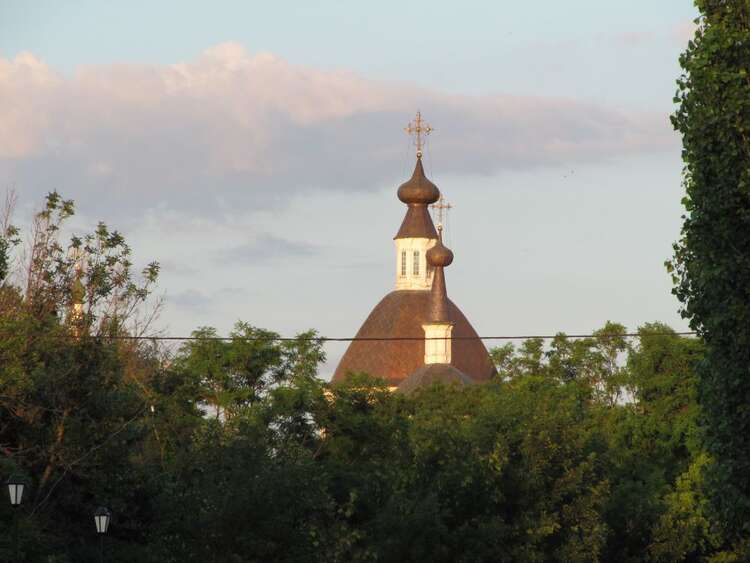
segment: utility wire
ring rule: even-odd
[[[434,340],[446,340],[446,337],[433,337],[427,338],[422,336],[406,337],[327,337],[323,336],[305,337],[259,336],[242,337],[244,336],[230,337],[212,336],[208,337],[196,336],[163,336],[95,335],[79,336],[71,334],[68,335],[53,335],[54,338],[69,338],[73,339],[90,338],[105,340],[159,341],[232,341],[239,340],[251,342],[299,341],[306,342],[344,342],[367,341],[411,341]],[[448,337],[452,340],[519,340],[536,339],[549,340],[561,337],[572,339],[597,338],[632,338],[664,336],[694,336],[698,333],[694,331],[686,331],[682,332],[665,332],[593,334],[570,334],[560,333],[552,335],[536,334],[504,336],[454,336]]]

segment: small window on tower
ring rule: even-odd
[[[407,273],[407,252],[402,250],[401,255],[401,277],[406,277]]]
[[[420,272],[420,252],[418,251],[414,251],[413,256],[413,274],[414,276],[418,276]]]

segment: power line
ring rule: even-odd
[[[104,340],[159,341],[234,341],[238,340],[252,342],[344,342],[367,341],[405,341],[444,340],[449,339],[444,337],[363,337],[328,337],[322,336],[302,337],[262,336],[239,336],[235,337],[209,336],[169,336],[89,335],[85,337]],[[692,331],[682,332],[613,333],[593,334],[570,334],[560,333],[553,335],[536,334],[505,336],[450,336],[450,340],[520,340],[535,339],[550,340],[560,337],[571,339],[597,338],[601,339],[653,337],[660,336],[696,336],[698,332]],[[53,337],[78,339],[82,337],[71,334],[69,335],[54,335]]]

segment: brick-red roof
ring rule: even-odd
[[[421,324],[428,322],[430,306],[430,292],[418,290],[397,290],[388,294],[374,308],[356,335],[363,338],[384,337],[416,337],[416,340],[369,340],[353,341],[342,358],[333,376],[333,381],[342,381],[349,372],[364,372],[386,379],[389,385],[396,386],[424,364],[424,331]],[[452,365],[476,381],[486,381],[496,372],[484,345],[480,339],[454,339],[452,343]],[[477,333],[457,306],[449,299],[449,316],[454,325],[452,336],[457,337],[476,337]]]

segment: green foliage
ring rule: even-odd
[[[511,343],[492,349],[490,353],[498,371],[504,378],[512,378],[524,375],[535,375],[548,377],[559,383],[571,382],[575,381],[587,384],[593,392],[592,399],[612,405],[620,401],[627,390],[619,362],[623,354],[630,350],[625,335],[626,331],[624,326],[617,323],[607,322],[603,328],[595,331],[595,337],[571,340],[563,333],[558,334],[552,341],[548,350],[544,350],[544,341],[538,337],[525,340],[517,351]]]
[[[22,559],[31,563],[86,563],[98,560],[92,513],[98,505],[107,505],[115,516],[106,539],[108,560],[119,562],[277,562],[696,561],[744,561],[750,552],[748,539],[727,534],[716,518],[709,497],[714,462],[699,433],[698,373],[707,352],[703,341],[679,337],[662,323],[643,325],[635,342],[626,339],[624,326],[609,322],[591,338],[576,339],[560,334],[549,343],[536,339],[490,351],[500,373],[494,382],[464,388],[433,386],[407,396],[391,392],[384,382],[359,373],[334,386],[316,377],[325,356],[318,334],[312,330],[282,341],[277,334],[240,321],[225,340],[214,328],[201,327],[176,351],[152,343],[123,341],[97,324],[72,324],[66,314],[44,314],[34,291],[7,283],[0,287],[0,474],[24,474],[30,482],[26,505],[17,512]],[[116,281],[126,267],[125,240],[100,227],[87,256],[106,269],[82,280],[87,296],[100,295],[102,305],[133,280]],[[54,257],[40,279],[51,289],[46,311],[65,311],[69,304],[57,268],[66,252],[45,244]],[[7,502],[0,502],[0,560],[10,559],[13,514]],[[72,211],[72,204],[52,196],[43,214],[48,226]],[[129,302],[137,308],[144,300],[136,293]],[[118,320],[115,335],[128,334]],[[95,288],[110,284],[112,294]]]
[[[126,329],[126,325],[130,320],[134,326],[144,320],[134,317],[147,300],[158,277],[160,264],[152,262],[142,269],[140,279],[135,278],[132,271],[131,250],[120,233],[110,229],[101,221],[93,232],[82,235],[73,235],[66,244],[60,239],[67,220],[74,215],[74,201],[63,199],[56,191],[47,195],[44,208],[35,215],[29,242],[30,251],[26,263],[16,259],[19,275],[25,278],[23,292],[30,309],[37,318],[54,316],[67,317],[69,323],[78,325],[81,331],[99,334],[116,334]],[[6,238],[14,245],[19,242],[17,230],[11,227]],[[76,317],[69,312],[75,303],[81,306],[81,313]],[[4,254],[7,262],[8,250]]]
[[[55,553],[55,561],[86,561],[96,556],[96,549],[85,542],[91,535],[91,510],[103,502],[127,517],[121,519],[112,540],[125,542],[123,553],[137,554],[145,531],[142,522],[147,507],[141,499],[147,498],[149,464],[137,455],[148,433],[143,382],[138,381],[136,365],[150,362],[147,348],[90,337],[87,325],[72,326],[68,318],[70,287],[64,284],[71,279],[74,264],[59,240],[62,223],[73,214],[73,203],[52,192],[36,218],[32,232],[30,260],[23,267],[25,288],[6,282],[0,286],[0,445],[3,473],[22,473],[30,479],[25,511],[21,511],[19,526],[24,560],[34,561]],[[125,248],[124,241],[110,238],[89,251],[88,258],[99,265],[100,279],[119,280],[115,285],[136,287],[127,269],[126,252],[108,255],[108,248]],[[132,311],[147,297],[147,293],[132,299],[120,299]],[[6,238],[13,247],[20,242],[16,228],[6,228]],[[104,305],[105,292],[89,302]],[[9,547],[7,542],[0,541],[0,553]],[[88,279],[87,289],[98,294]],[[96,240],[96,235],[86,235],[85,240]],[[79,244],[74,236],[69,249]],[[11,261],[19,268],[22,263],[17,259]]]
[[[243,409],[256,402],[273,386],[291,382],[302,384],[316,380],[317,365],[325,361],[325,354],[315,331],[308,331],[297,336],[294,340],[280,342],[278,334],[253,327],[245,322],[237,322],[227,341],[220,338],[213,327],[203,327],[193,332],[192,338],[183,345],[174,361],[174,369],[187,378],[195,377],[195,387],[200,395],[201,402],[210,408],[217,419],[229,419]]]
[[[747,407],[750,397],[750,295],[750,136],[750,4],[745,0],[698,0],[696,4],[701,12],[698,30],[680,59],[683,70],[675,100],[679,107],[672,118],[673,126],[682,134],[683,148],[685,197],[683,201],[686,211],[680,240],[675,246],[674,258],[668,265],[675,283],[674,292],[683,304],[683,314],[708,344],[706,361],[701,372],[701,399],[706,425],[706,443],[715,461],[711,467],[715,503],[726,526],[738,535],[750,533],[750,411]]]
[[[0,232],[0,285],[2,284],[10,272],[11,268],[11,249],[20,243],[19,232],[18,228],[12,225],[8,225],[4,230],[4,232]]]
[[[695,365],[702,357],[701,343],[676,336],[667,326],[645,325],[636,346],[625,345],[619,325],[609,324],[601,331],[608,341],[572,341],[561,335],[546,349],[533,341],[516,352],[506,347],[493,353],[516,371],[496,382],[459,391],[437,386],[406,397],[389,392],[384,383],[360,374],[329,388],[314,379],[284,377],[225,419],[207,418],[170,468],[158,512],[165,518],[156,527],[154,548],[165,560],[270,561],[594,561],[691,560],[735,553],[712,522],[702,482],[707,457],[696,440],[695,423],[697,418]],[[272,361],[259,373],[270,374],[277,363]],[[261,346],[257,358],[274,358]],[[198,544],[189,540],[199,533],[204,540]]]
[[[710,464],[707,454],[699,454],[684,474],[678,477],[674,491],[665,496],[666,509],[661,515],[654,531],[654,540],[649,550],[655,561],[670,562],[696,558],[697,554],[709,552],[721,545],[721,539],[710,519],[710,509],[708,505],[708,498],[704,486],[704,470]]]
[[[0,416],[0,443],[13,450],[3,458],[3,472],[22,471],[32,479],[32,495],[21,530],[26,560],[43,562],[53,552],[59,561],[93,561],[96,555],[90,511],[98,504],[107,504],[116,515],[107,544],[112,560],[249,562],[262,561],[652,561],[740,560],[744,543],[729,544],[713,521],[703,477],[709,458],[697,440],[696,367],[704,352],[700,342],[679,337],[661,324],[643,326],[635,346],[625,345],[618,324],[605,326],[606,342],[558,337],[547,348],[535,342],[494,353],[513,371],[488,384],[461,389],[437,386],[406,396],[390,392],[383,382],[359,373],[339,385],[326,385],[314,376],[324,357],[316,333],[305,333],[293,341],[280,342],[274,334],[240,322],[225,341],[211,328],[203,328],[166,363],[153,348],[129,349],[106,339],[54,339],[54,333],[67,327],[41,324],[32,317],[2,318],[9,324],[0,377],[14,399],[5,398],[14,411]],[[29,331],[46,336],[26,344]],[[0,519],[10,518],[7,507],[0,506]]]
[[[388,560],[398,560],[398,553],[412,553],[412,560],[481,561],[493,559],[539,561],[554,559],[572,561],[598,560],[606,538],[607,526],[601,517],[609,486],[598,461],[603,443],[592,418],[587,415],[589,408],[576,384],[558,385],[545,378],[522,376],[510,382],[469,389],[462,393],[444,388],[427,389],[417,396],[410,434],[414,461],[410,464],[408,491],[415,512],[427,498],[433,505],[433,522],[425,531],[430,531],[418,544],[410,533],[401,533],[401,543]]]

